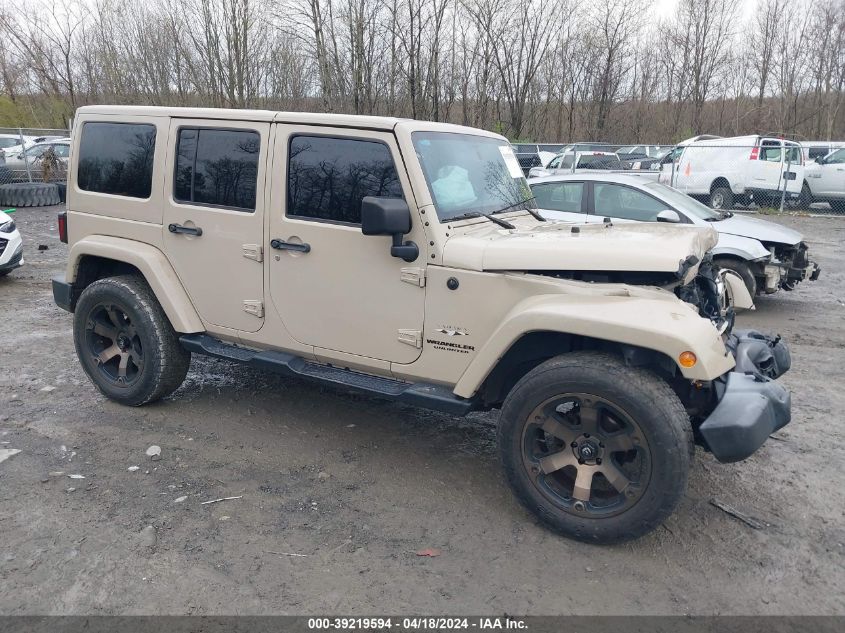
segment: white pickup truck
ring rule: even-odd
[[[786,200],[799,199],[804,181],[804,163],[802,149],[798,143],[777,138],[750,135],[739,137],[725,138],[709,136],[692,138],[681,143],[662,160],[659,181],[673,187],[707,204],[713,209],[730,210],[736,204],[778,205],[784,196]]]
[[[800,197],[795,207],[806,209],[812,202],[828,202],[832,210],[838,212],[845,212],[845,148],[840,148],[823,157],[816,158],[816,160],[807,164]]]

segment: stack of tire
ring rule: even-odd
[[[23,183],[13,183],[0,185],[0,206],[9,207],[34,207],[56,205],[62,202],[58,185],[53,183],[25,182]]]

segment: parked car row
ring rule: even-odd
[[[835,212],[845,212],[845,142],[798,142],[774,137],[751,135],[727,138],[710,135],[701,135],[683,141],[675,146],[657,145],[636,145],[621,147],[598,143],[579,143],[563,146],[557,154],[547,160],[535,149],[540,145],[524,145],[520,166],[528,178],[594,171],[630,173],[669,185],[715,209],[729,210],[738,205],[780,206],[781,202],[794,209],[805,209],[815,202],[827,202]]]
[[[19,145],[4,149],[0,155],[0,183],[11,182],[22,182],[30,179],[37,180],[41,179],[43,168],[43,162],[47,154],[51,150],[57,162],[57,175],[61,177],[66,173],[68,160],[70,156],[70,137],[40,137],[44,139],[38,142],[33,142],[24,149]]]
[[[66,137],[59,135],[34,136],[15,134],[0,134],[0,162],[11,156],[14,156],[35,145],[64,138]]]

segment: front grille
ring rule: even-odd
[[[4,252],[8,244],[8,240],[3,238],[0,238],[0,254],[1,256]]]

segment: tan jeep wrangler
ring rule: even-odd
[[[683,495],[696,442],[725,462],[745,459],[790,418],[790,394],[773,379],[789,367],[789,353],[781,341],[753,332],[732,332],[733,311],[725,305],[723,281],[705,254],[717,241],[713,229],[661,224],[583,226],[542,220],[509,142],[494,133],[451,125],[387,118],[263,111],[100,106],[80,108],[75,119],[65,214],[60,215],[60,233],[71,247],[65,276],[52,282],[55,301],[74,314],[74,340],[82,367],[105,396],[134,407],[168,396],[184,382],[192,351],[457,415],[498,408],[500,453],[507,480],[522,503],[555,531],[584,541],[611,542],[638,537],[662,523]]]

